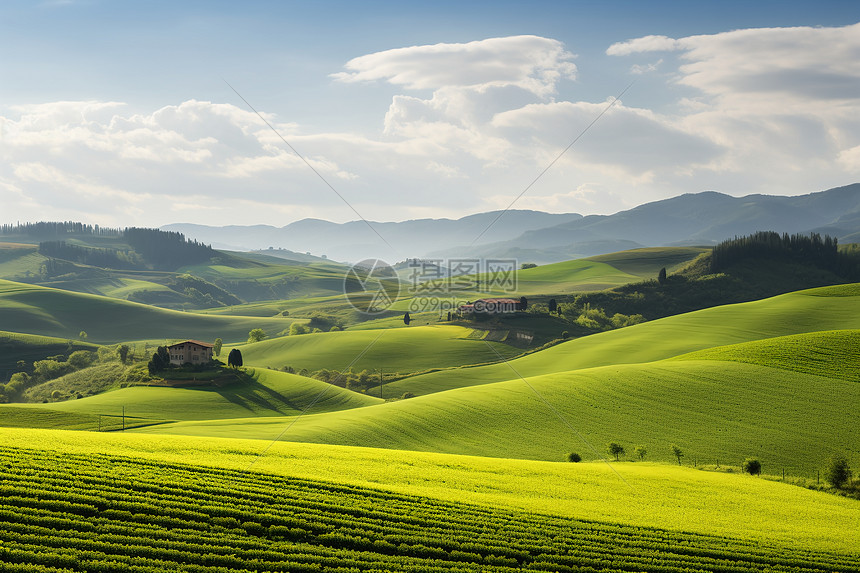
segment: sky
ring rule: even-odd
[[[66,219],[110,226],[157,226],[181,222],[214,225],[283,225],[301,219],[397,221],[429,217],[457,218],[474,213],[508,208],[604,215],[689,192],[717,191],[736,196],[752,194],[799,195],[860,181],[860,3],[850,2],[449,2],[260,2],[141,2],[96,0],[6,1],[0,9],[0,223]]]

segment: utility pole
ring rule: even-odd
[[[125,428],[125,406],[123,406],[122,409],[122,429],[124,432]]]
[[[382,369],[380,367],[379,371],[380,381],[380,399],[384,399],[383,395],[384,377]]]

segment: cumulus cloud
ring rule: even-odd
[[[672,51],[682,49],[682,45],[678,40],[660,35],[651,35],[643,37],[629,40],[613,44],[606,50],[607,55],[622,56],[629,55],[635,53],[662,51]]]
[[[466,43],[425,45],[383,51],[355,58],[345,64],[347,71],[333,74],[334,79],[343,82],[384,81],[410,89],[436,89],[444,87],[477,87],[481,88],[515,86],[541,96],[555,93],[556,84],[561,78],[574,79],[577,67],[571,61],[574,57],[559,41],[535,36],[515,36],[502,38],[494,38]]]

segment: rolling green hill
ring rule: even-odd
[[[245,340],[250,329],[262,328],[271,335],[289,327],[292,318],[273,318],[210,316],[167,310],[121,300],[7,281],[0,279],[0,324],[9,331],[70,338],[76,338],[80,330],[88,333],[90,342],[111,343],[133,340],[154,339],[192,339],[212,340],[217,337],[232,341]]]
[[[97,345],[81,341],[12,332],[0,331],[0,382],[8,378],[7,374],[16,370],[17,362],[22,360],[30,364],[36,360],[41,360],[51,356],[62,354],[67,355],[77,350],[97,350]]]
[[[860,290],[855,286],[842,285],[782,295],[759,301],[710,308],[572,340],[543,351],[511,361],[511,365],[523,377],[604,365],[651,362],[706,348],[799,333],[860,327]],[[514,377],[509,366],[499,364],[480,367],[441,371],[405,379],[391,384],[390,388],[393,393],[409,391],[419,395],[465,386],[503,381]]]
[[[783,467],[791,475],[810,475],[834,452],[855,451],[860,439],[853,412],[860,401],[860,386],[855,382],[748,364],[707,360],[672,360],[646,364],[618,365],[556,373],[492,384],[469,387],[367,408],[301,418],[282,438],[286,440],[524,459],[562,460],[569,451],[578,451],[587,461],[605,456],[605,444],[614,440],[626,446],[632,458],[632,448],[640,443],[649,449],[648,459],[672,463],[671,444],[678,444],[687,455],[687,463],[739,465],[746,456],[757,456],[767,472],[778,473]],[[140,431],[225,437],[268,438],[282,422],[269,419],[178,423]],[[562,413],[570,427],[556,416],[555,410]]]
[[[125,407],[125,415],[141,418],[164,420],[198,420],[243,418],[261,416],[295,416],[308,408],[312,414],[366,406],[382,402],[382,400],[350,391],[306,377],[260,369],[249,369],[240,377],[242,381],[218,388],[206,386],[177,388],[149,386],[129,387],[81,399],[47,404],[15,404],[16,410],[51,411],[85,415],[120,415]],[[0,406],[0,417],[5,408]]]
[[[354,371],[366,369],[382,369],[388,373],[420,372],[429,369],[498,361],[500,356],[509,357],[520,352],[511,346],[496,342],[487,343],[471,338],[473,329],[448,325],[435,325],[381,330],[361,330],[286,336],[255,343],[236,346],[242,352],[244,364],[277,368],[285,366],[313,371],[325,368],[341,371],[351,366]]]

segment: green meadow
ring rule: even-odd
[[[287,336],[236,346],[242,353],[244,364],[275,368],[290,366],[297,370],[306,369],[313,371],[325,368],[341,371],[351,368],[355,371],[374,369],[393,374],[424,371],[429,369],[498,361],[500,356],[506,358],[519,353],[519,349],[500,343],[472,339],[473,329],[458,326],[437,324],[432,326],[411,326],[407,328],[345,331]],[[225,347],[224,354],[230,350]]]
[[[106,344],[135,340],[155,339],[161,340],[194,338],[211,341],[218,337],[228,341],[246,340],[249,330],[261,327],[272,336],[288,327],[293,320],[288,318],[213,316],[168,310],[122,300],[0,280],[0,314],[3,318],[3,327],[9,331],[74,339],[80,331],[85,331],[90,341]]]
[[[253,416],[294,416],[303,412],[316,413],[364,407],[382,402],[382,400],[354,392],[313,379],[292,374],[261,369],[246,369],[239,375],[240,381],[221,387],[214,386],[184,387],[132,386],[84,398],[46,404],[27,404],[17,405],[23,408],[87,415],[120,415],[124,410],[127,416],[159,420],[201,420],[247,418]]]
[[[787,294],[752,302],[721,306],[652,321],[621,329],[596,334],[565,342],[540,352],[524,356],[509,363],[436,372],[405,379],[392,384],[393,390],[421,395],[460,387],[508,380],[517,376],[531,376],[598,366],[650,362],[712,347],[799,333],[860,327],[860,296],[846,296],[844,287],[837,286]]]

